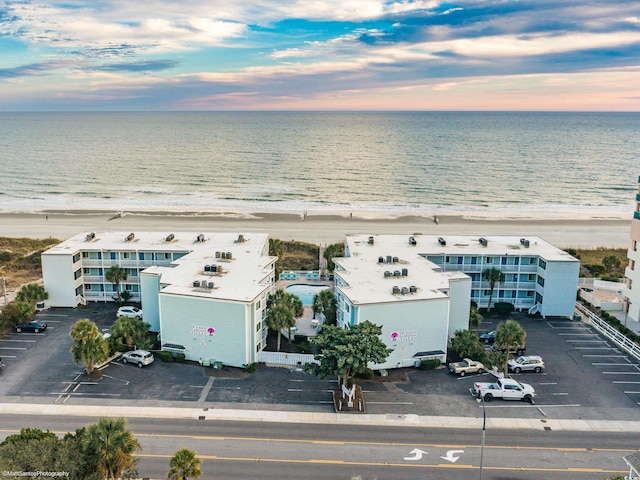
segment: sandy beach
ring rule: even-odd
[[[355,213],[352,218],[348,213],[331,214],[310,212],[298,215],[287,213],[256,213],[124,212],[117,214],[110,212],[76,211],[49,211],[36,214],[22,213],[0,213],[0,236],[38,238],[52,237],[63,240],[81,232],[94,231],[159,231],[164,232],[179,231],[236,232],[240,233],[266,232],[273,238],[302,241],[319,244],[341,242],[346,234],[355,233],[385,234],[492,235],[538,236],[561,248],[595,248],[600,247],[627,248],[629,244],[631,220],[618,218],[610,219],[599,218],[566,220],[556,218],[547,220],[519,218],[511,219],[487,218],[467,218],[463,216],[438,216],[438,223],[430,216],[389,216]]]

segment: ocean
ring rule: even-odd
[[[394,215],[465,214],[475,216],[588,217],[628,217],[632,213],[640,172],[640,113],[390,112],[120,112],[28,113],[0,113],[0,212],[95,211],[276,212],[375,212]]]

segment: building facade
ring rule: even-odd
[[[207,362],[219,361],[226,365],[241,367],[256,361],[257,355],[266,345],[267,328],[264,323],[267,296],[275,289],[275,257],[268,256],[268,235],[257,233],[246,235],[231,233],[209,233],[205,234],[140,232],[132,234],[121,232],[79,234],[42,254],[44,285],[49,294],[48,305],[71,307],[90,301],[114,301],[116,293],[113,285],[104,278],[109,266],[116,265],[129,269],[130,275],[121,285],[121,290],[132,292],[131,299],[142,302],[143,320],[151,325],[151,331],[160,332],[163,348],[184,353],[188,360]]]
[[[640,321],[640,176],[638,180],[639,185],[638,192],[635,196],[635,208],[631,222],[631,240],[627,255],[628,257],[628,265],[625,270],[626,286],[623,292],[625,299],[625,314],[634,321]]]

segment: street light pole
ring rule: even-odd
[[[486,426],[486,415],[485,402],[482,396],[477,401],[481,401],[483,410],[483,422],[482,431],[481,450],[480,465],[479,476],[479,480],[482,480],[483,466],[483,458],[485,442]]]

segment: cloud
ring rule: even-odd
[[[140,72],[159,71],[174,68],[178,65],[178,62],[171,60],[158,60],[154,61],[144,61],[124,63],[120,63],[106,64],[94,67],[95,70],[109,72]]]

